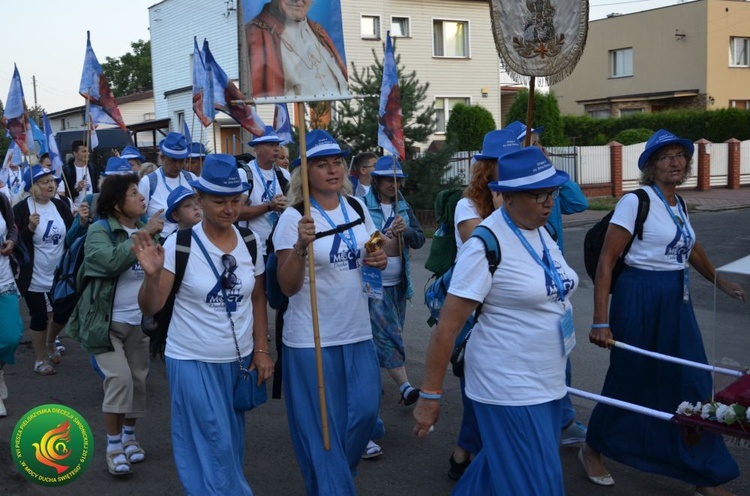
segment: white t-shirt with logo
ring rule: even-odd
[[[473,219],[481,220],[482,219],[477,210],[476,206],[473,201],[467,198],[461,198],[457,204],[454,215],[454,231],[457,248],[460,249],[464,243],[461,238],[458,227],[461,222]]]
[[[141,319],[142,315],[138,303],[138,294],[144,275],[140,262],[136,261],[130,268],[119,275],[117,282],[113,304],[112,317],[112,321],[137,326],[141,324]],[[128,237],[132,236],[139,229],[122,226],[124,230],[128,233]]]
[[[625,263],[629,266],[643,270],[664,271],[681,270],[687,266],[690,253],[695,242],[695,233],[689,221],[687,213],[682,210],[678,200],[677,205],[670,207],[675,216],[685,222],[692,239],[691,246],[687,246],[685,237],[677,227],[661,200],[656,194],[651,187],[642,187],[649,195],[650,203],[649,210],[643,229],[643,240],[635,238],[628,253],[625,258]],[[638,206],[638,197],[634,194],[627,194],[622,197],[618,203],[610,223],[618,225],[624,228],[632,234],[634,230]]]
[[[34,292],[47,292],[51,290],[53,282],[54,271],[64,252],[65,235],[67,230],[63,220],[54,204],[50,201],[45,204],[38,203],[34,204],[31,197],[24,200],[28,203],[30,215],[36,211],[40,216],[40,221],[33,235],[34,257],[34,263],[31,282],[28,290]]]
[[[224,363],[236,360],[236,350],[220,284],[196,240],[192,238],[190,254],[182,283],[176,295],[173,313],[169,328],[165,356],[182,360],[196,360],[213,363]],[[253,349],[253,310],[251,297],[255,282],[255,277],[264,273],[265,267],[260,250],[253,265],[246,245],[238,231],[234,229],[237,239],[237,245],[231,253],[238,265],[230,272],[234,274],[234,287],[226,289],[241,356],[249,355]],[[201,222],[192,228],[203,244],[220,275],[226,271],[222,262],[223,252],[209,241],[205,234]],[[170,236],[165,243],[165,270],[175,273],[175,260],[176,236]]]
[[[20,168],[13,168],[9,167],[7,181],[6,185],[8,197],[11,201],[11,205],[14,206],[19,203],[25,194],[25,181],[23,177],[23,173]]]
[[[147,206],[147,215],[149,218],[159,211],[163,209],[160,218],[164,220],[164,227],[159,237],[165,238],[178,229],[178,224],[167,221],[165,217],[168,204],[167,200],[170,193],[180,185],[192,190],[192,188],[188,182],[183,171],[179,171],[177,178],[171,178],[164,174],[162,168],[158,168],[155,173],[158,177],[157,184],[153,197],[150,196],[150,183],[151,179],[150,174],[145,176],[139,181],[138,186],[139,192],[144,196]],[[192,173],[188,172],[191,181],[196,180],[196,176]]]
[[[398,256],[393,257],[389,256],[386,269],[382,271],[382,281],[384,287],[393,286],[400,284],[402,278],[401,274],[402,270],[402,258]],[[384,204],[380,204],[383,218],[382,225],[377,227],[383,234],[386,229],[390,228],[392,223],[395,218],[394,213],[393,204]]]
[[[335,346],[365,341],[372,338],[367,297],[363,292],[360,266],[362,257],[366,255],[364,244],[376,229],[367,209],[363,206],[365,222],[354,227],[353,231],[358,249],[357,255],[351,253],[346,244],[337,233],[314,241],[314,253],[320,339],[321,346]],[[289,305],[284,314],[284,326],[283,341],[285,345],[295,348],[314,348],[308,268],[305,268],[303,287],[289,298]],[[274,247],[277,251],[291,249],[297,240],[298,225],[301,215],[295,208],[287,208],[282,214],[273,238]],[[330,230],[331,226],[317,209],[311,207],[311,214],[318,232]],[[335,224],[340,225],[347,223],[340,207],[326,212]],[[343,202],[350,223],[360,217],[344,198]]]
[[[559,323],[565,312],[557,296],[557,289],[542,267],[535,261],[505,221],[499,209],[481,223],[495,233],[501,248],[501,263],[491,278],[483,241],[470,237],[459,252],[449,291],[453,295],[484,303],[481,314],[466,346],[465,365],[466,393],[469,398],[487,404],[514,406],[540,404],[558,399],[566,395],[565,376],[566,358]],[[570,296],[578,284],[578,276],[566,263],[558,247],[544,229],[530,230],[519,230],[539,256],[543,259],[543,250],[539,232],[544,240],[565,287],[569,289],[566,301],[569,307]]]
[[[7,256],[0,255],[0,287],[2,287],[15,282],[9,263],[9,257]],[[2,215],[0,215],[0,246],[7,238],[8,230],[6,221]]]
[[[253,187],[247,201],[247,205],[255,206],[269,202],[275,195],[284,193],[279,182],[275,168],[267,170],[260,168],[261,174],[260,176],[256,167],[256,161],[254,160],[247,165],[252,173],[252,181]],[[267,212],[255,218],[245,221],[241,221],[239,225],[244,225],[254,231],[259,238],[261,245],[265,251],[265,243],[271,231],[273,224],[280,214],[277,212]],[[246,181],[247,175],[245,169],[239,169],[240,176],[241,180]],[[281,169],[283,176],[290,182],[290,173],[285,169]]]

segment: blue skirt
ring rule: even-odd
[[[406,303],[406,290],[403,284],[397,285],[383,287],[383,296],[382,300],[368,299],[370,320],[373,336],[373,340],[377,353],[378,360],[381,367],[387,369],[403,368],[405,360],[405,348],[402,335],[405,321]]]
[[[233,402],[233,389],[239,375],[239,366],[237,361],[226,363],[211,363],[189,360],[179,360],[166,357],[166,366],[171,398],[171,425],[173,450],[177,472],[186,494],[191,495],[235,495],[252,496],[252,492],[243,472],[243,458],[245,447],[245,414],[234,409]],[[250,361],[247,356],[245,361],[248,366]]]
[[[599,404],[594,408],[588,428],[587,444],[607,457],[640,470],[676,478],[697,486],[715,486],[723,484],[739,476],[739,470],[719,435],[703,431],[688,438],[686,429],[672,423],[609,406]],[[707,361],[702,339],[691,302],[683,303],[683,271],[655,272],[626,267],[614,286],[610,314],[610,323],[615,340],[644,349],[703,363]],[[705,402],[711,398],[712,382],[709,372],[662,361],[615,348],[611,350],[610,364],[601,394],[668,413],[674,412],[682,401]]]
[[[13,292],[0,295],[0,362],[11,365],[15,363],[14,353],[18,346],[23,333],[23,325],[19,310],[19,296]]]
[[[338,346],[322,347],[322,353],[329,432],[330,449],[326,451],[323,444],[315,353],[314,348],[292,348],[284,345],[282,355],[284,375],[284,395],[292,443],[305,483],[307,496],[357,495],[353,479],[358,464],[376,425],[380,404],[381,390],[380,371],[373,343],[368,340],[363,342]]]
[[[456,485],[451,495],[456,496],[473,496],[477,495],[500,496],[514,495],[535,496],[564,496],[564,488],[559,450],[561,412],[560,399],[550,402],[529,406],[506,406],[490,405],[474,401],[474,408],[480,429],[483,446]]]

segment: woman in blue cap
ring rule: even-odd
[[[684,204],[675,191],[690,175],[694,146],[690,140],[680,138],[664,130],[658,130],[648,141],[638,163],[641,173],[641,187],[648,195],[650,207],[643,228],[643,238],[633,237],[639,201],[635,194],[625,194],[616,207],[606,235],[595,278],[594,314],[590,342],[608,348],[612,339],[652,351],[703,363],[707,360],[700,331],[694,314],[688,286],[689,264],[708,281],[714,282],[715,270],[703,248],[697,241]],[[640,470],[674,477],[696,486],[697,495],[726,495],[731,494],[720,486],[739,476],[739,470],[719,435],[703,431],[696,439],[688,440],[679,426],[639,414],[600,404],[595,407],[590,420],[586,444],[578,454],[589,479],[598,485],[613,485],[614,481],[601,461],[601,454]],[[610,364],[601,394],[661,411],[672,412],[684,401],[693,403],[709,401],[712,394],[711,373],[656,360],[614,348],[611,352]],[[745,295],[741,287],[718,276],[716,285],[731,297],[744,301]],[[612,271],[617,260],[632,240],[632,244],[624,260],[625,268],[613,284]]]
[[[362,455],[376,424],[381,394],[380,372],[369,318],[368,299],[364,292],[361,270],[362,265],[382,270],[386,268],[387,258],[383,249],[366,250],[368,239],[378,230],[369,213],[358,199],[353,197],[343,158],[348,155],[326,131],[316,130],[307,134],[306,149],[311,208],[310,216],[302,216],[302,183],[300,169],[294,170],[290,187],[290,207],[281,214],[272,240],[278,257],[278,277],[280,288],[290,299],[284,317],[282,359],[284,375],[284,394],[293,446],[309,495],[355,495],[356,491],[353,478]],[[327,451],[323,445],[312,317],[307,250],[312,243],[314,247],[315,279],[318,305],[316,309],[318,317],[331,448]],[[385,248],[391,256],[397,255],[397,242],[383,237]]]
[[[500,157],[497,181],[490,183],[490,189],[503,194],[503,205],[479,224],[490,230],[498,240],[502,259],[494,273],[490,272],[483,241],[471,236],[460,250],[447,297],[429,344],[420,398],[413,413],[416,423],[414,431],[418,437],[428,436],[439,418],[443,379],[456,336],[480,303],[483,307],[465,349],[466,394],[473,404],[483,443],[481,449],[455,486],[453,495],[476,495],[480,494],[540,496],[564,495],[564,490],[558,444],[560,439],[561,399],[566,394],[565,379],[566,356],[575,344],[570,296],[578,284],[578,278],[544,228],[561,185],[570,180],[566,173],[556,170],[539,149],[533,147],[514,151]]]
[[[385,369],[399,388],[400,401],[408,407],[417,401],[419,391],[409,382],[405,367],[405,348],[403,336],[407,300],[411,300],[413,292],[410,263],[410,249],[419,249],[425,244],[425,238],[422,228],[408,203],[399,190],[407,176],[402,169],[401,163],[393,155],[378,158],[370,175],[373,184],[363,199],[377,228],[387,236],[396,240],[402,246],[402,253],[388,257],[388,264],[382,274],[383,284],[383,299],[369,299],[370,319],[374,341],[380,366]],[[362,458],[370,458],[382,453],[380,447],[371,440]]]
[[[174,458],[180,480],[186,493],[199,495],[252,495],[244,474],[243,459],[245,448],[245,407],[234,403],[234,389],[248,387],[248,382],[241,378],[242,370],[257,370],[258,384],[267,381],[274,369],[267,345],[267,323],[263,260],[253,233],[235,228],[248,184],[240,179],[235,158],[224,154],[211,154],[206,157],[200,178],[189,183],[197,192],[204,218],[189,231],[191,252],[183,268],[177,269],[179,262],[176,252],[181,232],[169,237],[162,248],[144,234],[135,238],[134,248],[145,274],[138,298],[139,305],[145,316],[151,316],[163,307],[171,292],[176,289],[173,312],[164,353],[171,398],[171,423]],[[182,278],[179,288],[174,288],[177,276]]]

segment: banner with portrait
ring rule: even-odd
[[[242,9],[245,39],[249,61],[250,84],[252,97],[256,103],[268,103],[324,101],[350,99],[340,0],[242,0]]]
[[[490,12],[496,47],[505,65],[506,71],[514,79],[522,83],[530,76],[547,78],[547,84],[553,84],[562,80],[572,72],[581,56],[586,42],[588,27],[589,0],[524,0],[518,1],[490,0]]]

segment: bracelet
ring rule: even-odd
[[[296,243],[295,243],[292,248],[293,252],[298,256],[301,258],[305,258],[308,254],[307,248],[304,249],[304,251],[298,251],[299,249]]]
[[[257,349],[253,349],[254,353],[263,353],[269,355],[270,355],[269,351],[267,350]]]
[[[592,324],[591,327],[593,329],[601,329],[608,328],[610,327],[609,323],[599,323],[595,324]]]
[[[429,393],[431,392],[420,391],[419,393],[419,397],[423,399],[432,400],[439,400],[443,397],[441,393]]]

